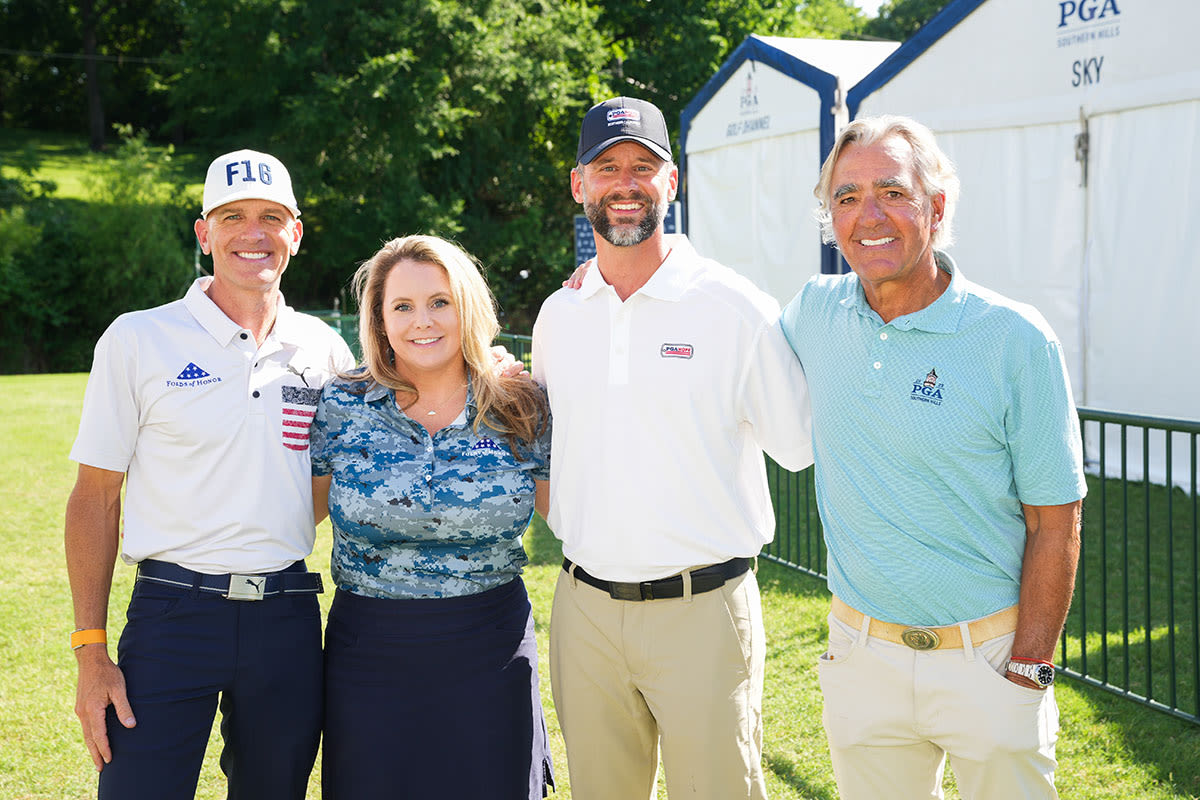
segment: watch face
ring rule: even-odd
[[[1044,664],[1037,665],[1035,676],[1033,679],[1042,686],[1049,686],[1054,682],[1055,672],[1052,666]]]

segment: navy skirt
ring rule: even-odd
[[[338,590],[332,604],[325,635],[325,721],[322,762],[322,787],[324,800],[358,800],[447,797],[469,800],[537,800],[553,787],[552,763],[538,685],[537,654],[531,608],[522,580],[518,578],[498,588],[463,597],[403,600],[369,598]]]

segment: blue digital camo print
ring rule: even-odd
[[[476,435],[473,390],[468,388],[466,416],[432,435],[396,407],[393,391],[375,384],[363,395],[366,384],[335,380],[325,387],[310,436],[313,475],[333,475],[329,503],[333,531],[332,576],[338,588],[360,595],[383,598],[436,598],[475,594],[507,583],[519,574],[527,559],[519,539],[534,511],[534,479],[549,479],[550,425],[532,448],[517,446],[521,459],[514,458],[506,439],[484,424]]]

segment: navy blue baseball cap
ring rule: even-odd
[[[634,98],[617,97],[593,106],[586,114],[582,124],[577,154],[577,163],[588,164],[609,147],[623,141],[634,141],[646,147],[665,161],[672,161],[671,146],[663,113],[652,103]]]

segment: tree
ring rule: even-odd
[[[289,294],[327,307],[341,292],[356,263],[369,256],[386,237],[424,231],[457,239],[489,268],[492,285],[507,309],[526,308],[556,286],[569,263],[571,199],[565,185],[580,117],[596,96],[610,91],[598,74],[608,54],[594,29],[595,12],[576,0],[503,0],[469,5],[425,0],[382,3],[278,5],[231,2],[186,16],[183,67],[171,93],[178,120],[210,141],[214,150],[247,146],[274,151],[288,164],[302,198],[306,235],[302,257],[288,278]],[[527,330],[532,317],[525,310],[515,322]]]
[[[93,150],[103,147],[107,135],[105,119],[112,119],[158,133],[167,121],[163,67],[170,69],[171,46],[179,41],[178,0],[5,0],[0,8],[0,117],[6,125],[43,130],[86,132]]]
[[[823,38],[855,36],[865,21],[860,11],[846,0],[803,0],[799,3],[774,0],[722,0],[698,4],[693,0],[657,0],[653,2],[603,3],[598,26],[608,39],[612,57],[607,66],[616,90],[652,101],[662,109],[674,133],[681,111],[718,70],[730,53],[750,34]]]
[[[864,28],[864,33],[870,36],[898,41],[905,41],[948,4],[949,0],[889,0],[880,6],[878,17],[868,21]]]

